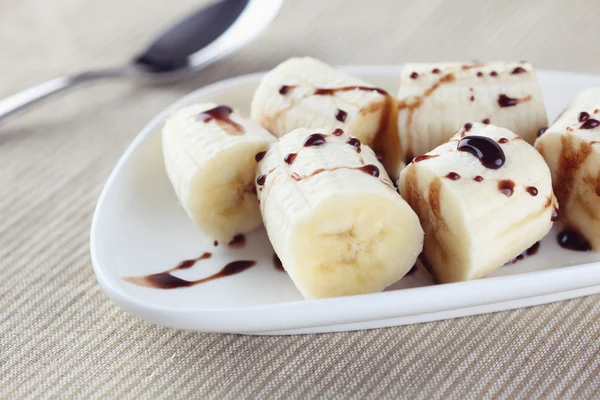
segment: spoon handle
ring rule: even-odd
[[[128,75],[128,68],[116,68],[103,70],[86,72],[68,76],[59,77],[35,86],[15,94],[5,99],[0,101],[0,121],[4,118],[30,105],[76,85],[91,81],[107,78],[123,77]]]

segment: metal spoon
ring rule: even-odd
[[[57,78],[30,88],[0,101],[0,120],[15,112],[63,90],[85,82],[107,78],[119,78],[124,77],[152,81],[182,78],[231,53],[253,39],[269,25],[277,15],[282,5],[283,0],[223,0],[210,6],[197,11],[180,21],[160,35],[145,51],[126,66],[86,72]]]

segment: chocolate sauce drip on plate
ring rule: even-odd
[[[517,67],[512,70],[511,74],[517,74],[524,73],[527,71],[523,68],[521,67]]]
[[[326,142],[324,134],[316,133],[308,136],[303,145],[305,147],[310,147],[323,145]]]
[[[275,252],[273,255],[273,261],[275,269],[285,272],[285,270],[282,263],[280,259]]]
[[[580,114],[579,112],[578,118],[579,122],[583,122],[589,119],[590,118],[590,114],[586,112],[581,112]]]
[[[474,179],[476,182],[480,182],[484,180],[484,178],[483,177],[478,175],[478,177],[477,175]]]
[[[210,122],[214,120],[218,123],[223,123],[232,128],[233,132],[228,132],[240,135],[244,133],[244,128],[239,124],[230,119],[230,116],[234,111],[228,106],[221,105],[211,109],[203,112],[199,114],[197,118],[201,121],[206,123]]]
[[[458,173],[454,172],[451,172],[446,175],[446,178],[453,180],[457,180],[461,178],[461,177]]]
[[[256,181],[257,185],[261,186],[264,185],[264,184],[266,180],[266,175],[261,175],[257,177]]]
[[[380,94],[385,95],[389,95],[386,91],[382,89],[374,87],[358,86],[345,86],[347,87],[329,88],[325,88],[315,89],[314,94],[317,95],[332,95],[337,92],[350,91],[354,90],[369,91],[375,91]]]
[[[536,187],[532,186],[528,186],[527,188],[526,186],[526,191],[532,196],[537,196],[538,194],[538,189]]]
[[[543,127],[539,129],[537,133],[537,137],[539,137],[543,135],[546,131],[548,129],[547,127]]]
[[[337,128],[331,133],[335,136],[340,136],[345,132],[342,129],[338,128]]]
[[[356,168],[374,177],[379,177],[380,173],[379,169],[377,166],[370,164],[369,164],[362,167]]]
[[[358,154],[359,153],[361,152],[361,143],[359,139],[357,138],[351,138],[347,143],[354,147],[354,148]]]
[[[337,109],[335,115],[336,119],[341,122],[343,122],[345,121],[348,113],[340,109]]]
[[[513,192],[514,192],[515,184],[512,180],[500,180],[498,184],[498,188],[502,193],[508,197],[512,196]]]
[[[557,239],[560,246],[566,249],[576,251],[591,251],[591,246],[587,239],[582,236],[575,231],[570,229],[566,228],[558,234]]]
[[[498,169],[504,165],[505,157],[503,150],[495,141],[487,137],[479,136],[469,136],[460,140],[457,146],[457,150],[467,152],[477,157],[483,166],[490,169]]]
[[[413,162],[418,163],[422,161],[424,161],[433,158],[438,157],[438,155],[430,155],[424,154],[426,155],[420,155],[413,159]]]
[[[296,87],[295,85],[284,85],[280,87],[279,92],[282,95],[286,95],[288,92]]]
[[[246,239],[245,235],[241,234],[236,234],[233,238],[228,244],[229,247],[237,248],[241,248],[245,246],[246,244]]]
[[[284,158],[284,162],[285,162],[290,165],[293,163],[297,156],[297,153],[288,153]]]
[[[499,106],[502,107],[507,107],[516,106],[519,102],[519,100],[515,98],[511,98],[507,96],[504,94],[500,94],[498,97],[497,101]]]
[[[580,128],[583,129],[593,129],[599,126],[600,126],[600,121],[591,118],[586,120],[585,121]]]
[[[508,264],[513,264],[524,259],[526,257],[534,255],[539,251],[540,246],[540,242],[537,242],[528,249],[511,260]]]
[[[256,162],[260,162],[264,157],[266,153],[266,151],[261,151],[256,154],[255,157]]]

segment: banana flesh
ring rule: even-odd
[[[551,230],[553,216],[558,206],[553,192],[549,168],[535,148],[509,130],[491,125],[467,124],[445,144],[439,146],[427,154],[417,158],[403,170],[399,182],[400,193],[418,214],[425,233],[425,240],[422,260],[439,282],[453,282],[481,278],[503,265],[542,239]],[[481,157],[475,155],[478,148],[483,151]],[[497,161],[503,157],[503,164]]]
[[[448,140],[465,122],[483,122],[507,128],[519,135],[529,143],[533,144],[539,129],[547,126],[547,116],[533,68],[531,64],[518,62],[495,62],[491,63],[448,63],[406,64],[401,75],[401,83],[398,95],[399,106],[398,115],[398,129],[405,160],[408,164],[414,156],[423,154]]]
[[[416,215],[397,192],[374,152],[356,138],[352,138],[338,128],[334,130],[300,128],[290,132],[271,145],[259,165],[256,182],[263,219],[270,241],[295,285],[306,298],[320,298],[377,292],[397,281],[410,270],[422,248],[423,233]]]
[[[565,224],[583,236],[595,251],[600,251],[600,88],[591,88],[579,94],[550,127],[535,141],[535,146],[545,159],[549,166],[552,173],[554,188],[561,207],[560,218]]]
[[[329,131],[339,128],[358,138],[364,143],[371,146],[383,159],[383,163],[389,173],[396,177],[397,172],[403,166],[399,139],[397,133],[397,104],[395,98],[379,88],[344,73],[314,58],[290,58],[265,75],[254,95],[251,107],[251,119],[279,137],[294,129],[303,127],[325,129]]]
[[[213,238],[222,241],[227,241],[237,234],[250,231],[261,225],[261,218],[254,189],[254,177],[257,163],[255,159],[256,154],[266,149],[269,143],[276,140],[271,134],[227,107],[211,103],[205,103],[187,107],[176,112],[165,123],[162,134],[162,147],[166,171],[181,204],[193,222]]]

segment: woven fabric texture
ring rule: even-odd
[[[193,333],[163,328],[135,319],[111,303],[95,281],[89,255],[89,229],[94,206],[108,174],[131,139],[157,112],[186,93],[216,80],[266,69],[293,55],[312,55],[334,64],[374,64],[419,61],[527,59],[538,67],[596,73],[600,67],[600,53],[592,48],[600,34],[600,3],[593,0],[485,0],[356,1],[287,0],[278,20],[257,41],[185,82],[159,86],[110,81],[78,89],[0,124],[0,398],[402,398],[419,399],[442,398],[472,399],[487,398],[600,398],[600,295],[514,311],[401,327],[359,332],[283,337],[259,337]],[[159,30],[191,10],[202,1],[120,0],[0,0],[0,98],[57,75],[115,64],[128,60]]]

